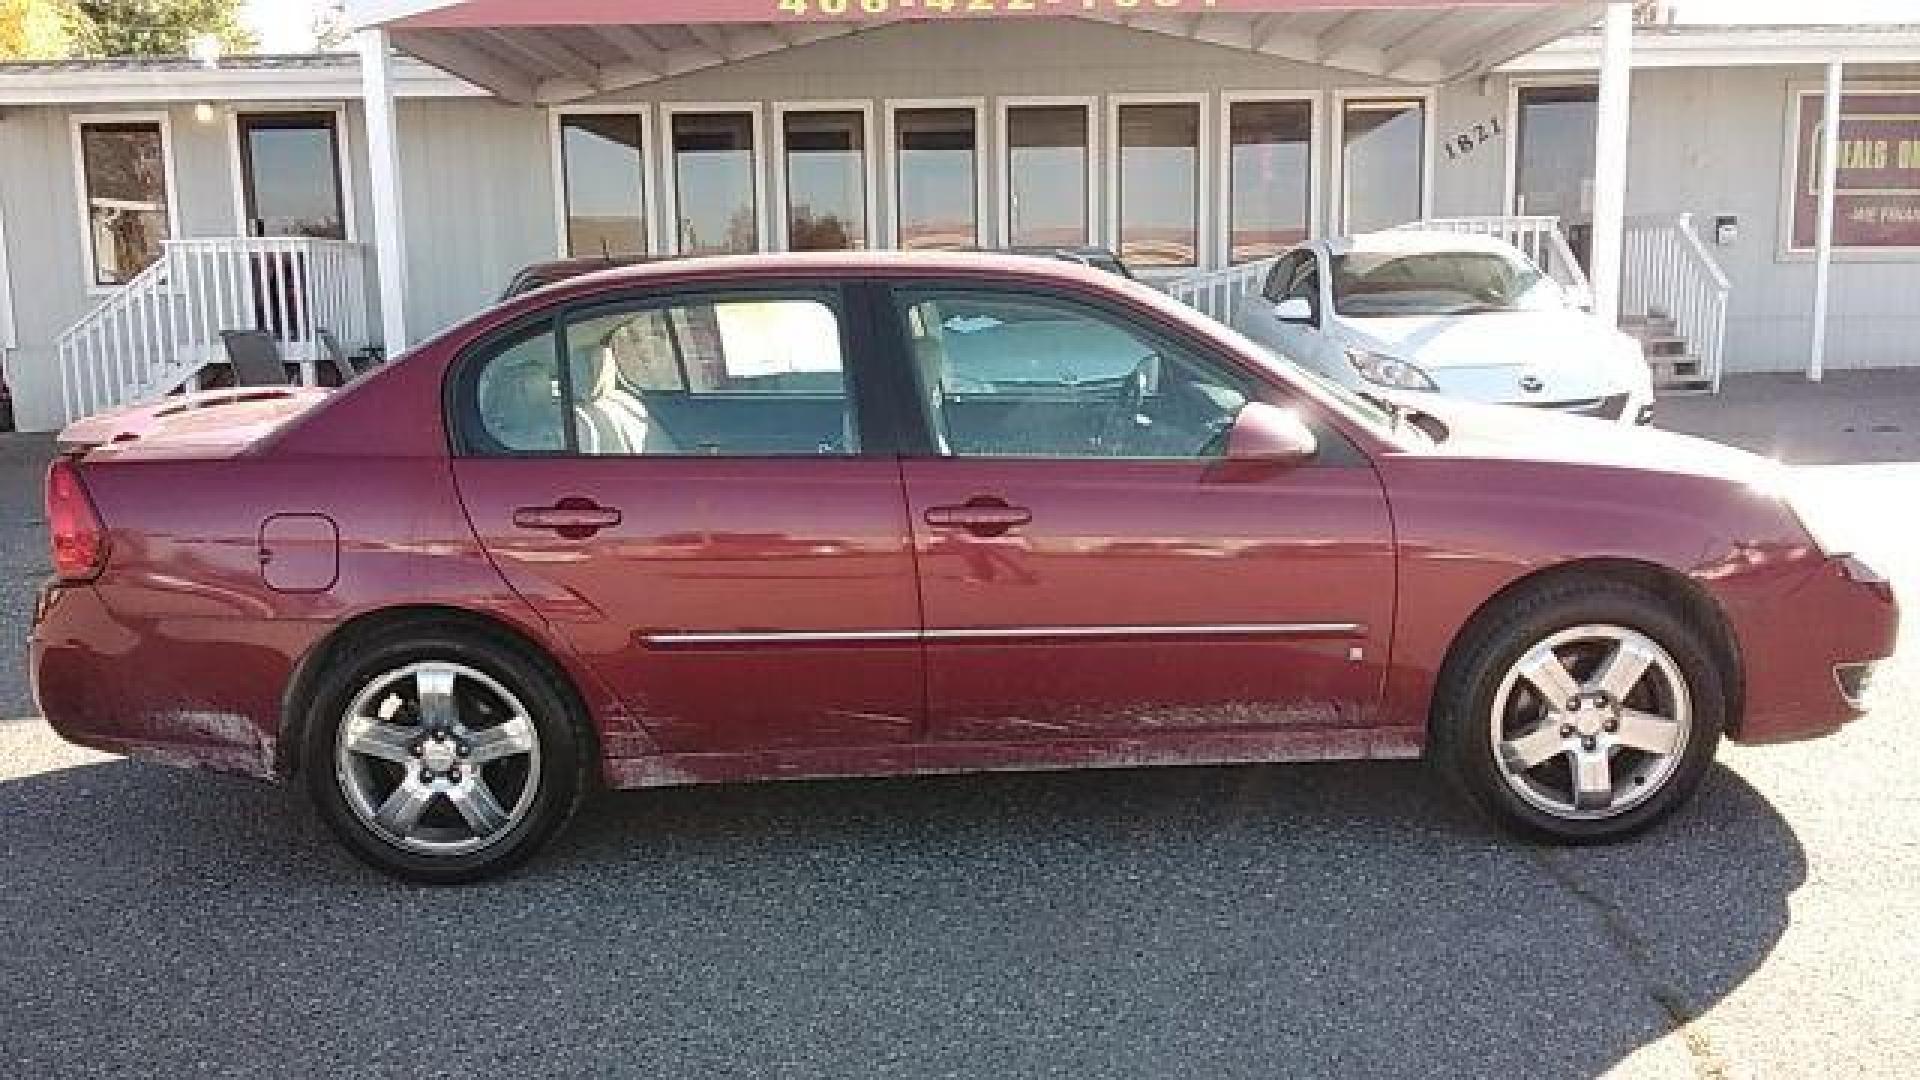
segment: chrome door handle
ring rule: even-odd
[[[1032,522],[1032,514],[1029,509],[1010,505],[997,498],[979,497],[960,505],[933,506],[927,509],[922,516],[928,525],[936,528],[963,529],[980,536],[996,536]]]
[[[603,529],[620,525],[623,516],[619,510],[600,506],[587,498],[564,498],[551,506],[518,508],[513,513],[512,519],[515,526],[522,529],[555,531],[564,538],[575,539],[588,538]]]

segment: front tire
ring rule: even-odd
[[[345,649],[319,678],[307,708],[302,759],[309,796],[332,831],[358,857],[389,874],[422,884],[457,884],[503,874],[523,864],[551,839],[570,817],[584,792],[587,741],[581,719],[551,671],[521,650],[462,627],[435,624],[398,627]]]
[[[1568,844],[1622,840],[1652,826],[1692,797],[1712,763],[1725,722],[1725,698],[1720,671],[1702,630],[1646,590],[1619,582],[1587,580],[1548,585],[1517,596],[1476,623],[1443,674],[1434,721],[1436,755],[1467,795],[1501,825],[1529,836]]]

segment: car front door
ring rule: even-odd
[[[1367,724],[1382,687],[1394,586],[1390,526],[1383,491],[1368,459],[1329,425],[1316,421],[1320,453],[1307,464],[1249,470],[1222,466],[1221,453],[1239,408],[1253,398],[1286,405],[1286,392],[1192,340],[1093,296],[955,284],[896,287],[890,307],[906,370],[914,371],[928,446],[903,462],[925,619],[929,738],[936,741],[1066,739],[1352,727]]]
[[[918,600],[897,460],[858,418],[875,415],[850,364],[861,332],[841,289],[801,286],[656,295],[551,312],[472,351],[458,365],[453,392],[458,487],[479,536],[506,578],[626,703],[661,753],[711,753],[900,743],[916,736],[923,702]]]

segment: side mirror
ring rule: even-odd
[[[1274,306],[1274,315],[1279,321],[1289,323],[1312,324],[1314,320],[1312,306],[1306,297],[1295,295],[1284,298]]]
[[[1317,455],[1317,441],[1312,431],[1300,418],[1297,411],[1251,400],[1241,408],[1229,432],[1225,457],[1227,461],[1284,465],[1302,464]]]

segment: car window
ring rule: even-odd
[[[1262,294],[1268,301],[1276,303],[1284,297],[1286,288],[1291,282],[1294,271],[1302,256],[1301,252],[1292,252],[1279,258],[1271,268],[1262,288]]]
[[[571,409],[579,453],[590,455],[689,455],[712,456],[836,455],[857,453],[838,314],[823,298],[743,297],[681,301],[579,317],[567,324],[564,337],[570,375]]]
[[[955,288],[904,291],[896,295],[923,401],[939,447],[956,456],[1155,458],[1210,458],[1223,452],[1226,432],[1252,391],[1246,377],[1163,342],[1119,316],[1079,302],[1051,296]]]
[[[850,455],[859,452],[859,442],[845,369],[840,315],[826,296],[750,296],[681,299],[593,310],[570,317],[556,340],[548,322],[499,342],[472,362],[469,453],[569,452],[592,456],[707,456],[736,457]]]
[[[497,454],[562,452],[566,445],[566,424],[561,406],[559,369],[550,322],[542,320],[494,344],[478,367],[475,392],[477,424],[472,425],[475,449]]]
[[[1565,298],[1554,283],[1524,258],[1495,251],[1415,251],[1411,252],[1351,252],[1334,258],[1333,288],[1335,308],[1340,314],[1362,316],[1423,316],[1563,308]]]
[[[1282,298],[1297,296],[1305,297],[1317,312],[1319,304],[1319,283],[1318,258],[1311,252],[1302,254],[1299,264],[1295,268]]]

